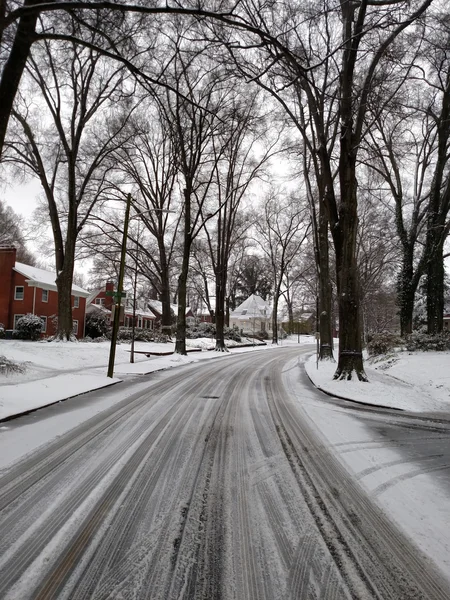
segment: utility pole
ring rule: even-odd
[[[135,332],[136,310],[136,299],[137,289],[138,267],[138,261],[139,239],[139,222],[138,220],[137,236],[136,243],[135,266],[134,278],[133,293],[133,305],[132,328],[132,335],[130,357],[130,363],[134,363],[135,353],[134,354],[135,342]]]
[[[121,257],[118,287],[115,297],[115,309],[113,326],[111,342],[107,377],[113,378],[116,346],[118,333],[120,322],[120,315],[121,299],[123,291],[123,286],[125,266],[126,249],[127,243],[129,219],[131,202],[131,194],[128,194],[124,221],[124,228],[121,253]]]

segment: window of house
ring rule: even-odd
[[[74,308],[79,308],[79,298],[78,296],[74,296]]]
[[[16,286],[15,289],[15,294],[14,299],[17,300],[23,300],[24,298],[24,286]]]
[[[140,316],[138,319],[138,328],[142,328],[142,319]]]
[[[45,333],[47,329],[47,317],[45,316],[40,316],[40,318],[43,324],[42,332]]]
[[[242,315],[246,315],[247,313],[247,309],[243,309],[245,310],[242,310]]]
[[[48,302],[48,294],[49,294],[48,290],[42,290],[42,302]]]
[[[73,332],[76,336],[78,333],[78,320],[73,320]]]
[[[105,303],[105,298],[96,298],[95,300],[95,304],[98,305],[104,305]]]
[[[16,331],[17,327],[17,324],[18,320],[24,316],[23,314],[16,314],[18,315],[14,315],[14,328]]]

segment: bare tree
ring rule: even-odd
[[[350,379],[355,375],[361,380],[367,380],[363,367],[359,285],[356,252],[358,219],[357,168],[361,143],[367,133],[367,111],[370,99],[376,97],[381,112],[391,95],[383,92],[389,82],[403,69],[401,64],[387,66],[387,57],[391,48],[417,19],[431,6],[432,0],[408,3],[372,2],[363,0],[358,3],[342,2],[338,5],[330,2],[313,4],[305,10],[298,4],[277,12],[273,11],[271,6],[261,4],[248,15],[256,28],[269,32],[283,29],[276,42],[269,37],[258,46],[267,52],[253,53],[251,63],[245,55],[252,43],[249,37],[238,41],[231,36],[223,36],[223,41],[237,69],[246,77],[251,78],[273,94],[296,125],[305,141],[309,140],[308,131],[304,129],[298,110],[298,103],[302,101],[310,116],[307,120],[308,127],[314,128],[317,143],[317,153],[324,192],[319,201],[324,202],[333,240],[336,262],[339,308],[339,358],[335,378]],[[339,127],[339,147],[330,152],[328,125]],[[404,77],[398,76],[400,86]]]
[[[175,352],[186,354],[186,309],[187,285],[191,248],[194,240],[213,214],[205,209],[210,192],[215,185],[216,165],[221,159],[224,151],[224,146],[220,147],[218,152],[213,152],[213,141],[221,122],[217,116],[224,108],[231,97],[229,79],[212,64],[208,56],[194,50],[184,41],[183,28],[177,22],[171,35],[174,48],[171,72],[166,73],[168,80],[177,93],[173,94],[167,92],[165,98],[160,98],[160,106],[165,115],[178,156],[179,181],[182,188],[182,207],[184,219],[183,242],[183,251],[178,282],[178,305],[177,334]]]
[[[140,103],[139,114],[135,116],[129,128],[130,142],[117,153],[120,171],[124,172],[125,180],[132,185],[134,190],[132,205],[134,212],[141,220],[144,227],[155,240],[157,251],[148,246],[139,247],[140,261],[144,258],[151,264],[151,269],[157,276],[153,282],[162,305],[162,329],[170,335],[172,322],[170,284],[170,273],[174,258],[174,253],[181,215],[178,198],[175,189],[178,172],[178,162],[177,149],[166,118],[167,114],[162,110],[160,102],[153,103],[149,97],[144,103]],[[142,246],[136,239],[135,244]],[[173,216],[178,211],[178,217]]]
[[[33,104],[25,98],[12,112],[18,125],[18,137],[8,142],[8,159],[22,164],[38,177],[46,197],[54,242],[58,295],[58,324],[56,337],[60,339],[73,339],[71,294],[77,238],[98,199],[105,190],[106,175],[112,167],[109,157],[119,142],[119,138],[129,114],[113,108],[119,99],[124,100],[132,93],[124,78],[124,70],[113,68],[93,51],[47,43],[35,46],[28,70],[29,84],[35,95]]]
[[[278,344],[278,305],[286,272],[298,254],[302,245],[307,238],[310,227],[309,215],[306,203],[292,194],[288,195],[279,190],[271,192],[264,203],[262,218],[255,221],[255,227],[258,234],[257,239],[262,250],[268,258],[271,264],[274,288],[273,299],[272,328],[272,344]]]
[[[274,153],[278,138],[268,141],[266,131],[266,117],[260,113],[259,96],[257,92],[245,94],[245,99],[241,88],[236,90],[237,95],[226,109],[219,112],[224,128],[213,138],[213,148],[216,179],[217,203],[216,208],[208,202],[208,210],[214,211],[214,217],[208,221],[205,231],[215,278],[215,301],[216,351],[226,351],[224,335],[224,329],[226,318],[226,299],[229,261],[234,247],[246,233],[250,224],[242,210],[242,205],[251,188],[252,181],[261,176],[264,167]]]

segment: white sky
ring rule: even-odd
[[[38,181],[34,180],[31,180],[23,184],[5,187],[1,192],[1,196],[12,209],[18,214],[27,219],[30,218],[37,204],[37,197],[42,193],[42,189]]]

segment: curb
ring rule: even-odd
[[[404,412],[404,409],[399,408],[395,407],[376,404],[367,403],[362,401],[351,399],[347,397],[336,394],[328,391],[315,384],[310,376],[307,371],[304,362],[303,368],[304,372],[315,389],[330,397],[339,399],[355,404],[369,408],[376,409],[382,409],[396,411],[400,412]]]

